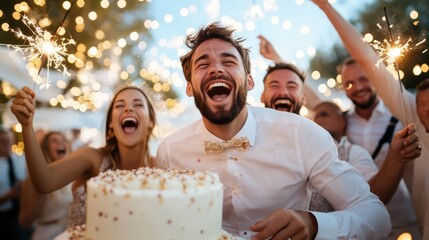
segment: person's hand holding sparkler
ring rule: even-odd
[[[415,123],[410,123],[403,129],[397,132],[392,139],[391,148],[390,148],[398,159],[403,164],[413,160],[421,155],[422,148],[419,139],[419,137],[416,131],[416,127]]]
[[[27,128],[28,127],[32,128],[32,124],[34,116],[35,110],[35,93],[31,89],[27,87],[23,87],[22,89],[18,91],[14,99],[13,99],[11,107],[10,107],[12,112],[16,117],[19,122],[22,126],[23,128]]]

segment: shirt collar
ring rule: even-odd
[[[248,114],[244,124],[242,128],[233,138],[246,137],[250,140],[249,141],[250,146],[253,146],[255,141],[256,135],[256,121],[251,109],[252,108],[247,105],[246,104]],[[206,141],[223,141],[223,140],[214,135],[209,131],[208,131],[206,127],[202,123],[203,132],[202,130],[203,136],[203,140]]]

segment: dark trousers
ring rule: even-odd
[[[22,229],[19,224],[18,217],[18,211],[14,210],[10,210],[12,211],[0,212],[0,239],[3,240],[26,240],[30,239],[31,235],[31,231],[25,230]]]

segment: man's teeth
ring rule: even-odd
[[[279,99],[275,101],[276,106],[278,104],[286,104],[290,105],[291,103],[291,101],[286,99]]]
[[[225,84],[227,83],[221,82],[215,82],[217,83],[212,83],[214,84],[209,85],[209,90],[213,89],[215,87],[224,87],[228,89],[229,89],[229,85]]]

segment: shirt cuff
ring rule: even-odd
[[[333,236],[337,236],[338,230],[338,226],[336,217],[331,214],[327,213],[317,212],[310,211],[315,217],[317,221],[318,226],[318,230],[317,234],[315,238],[319,240],[326,239],[328,240],[333,239]]]

